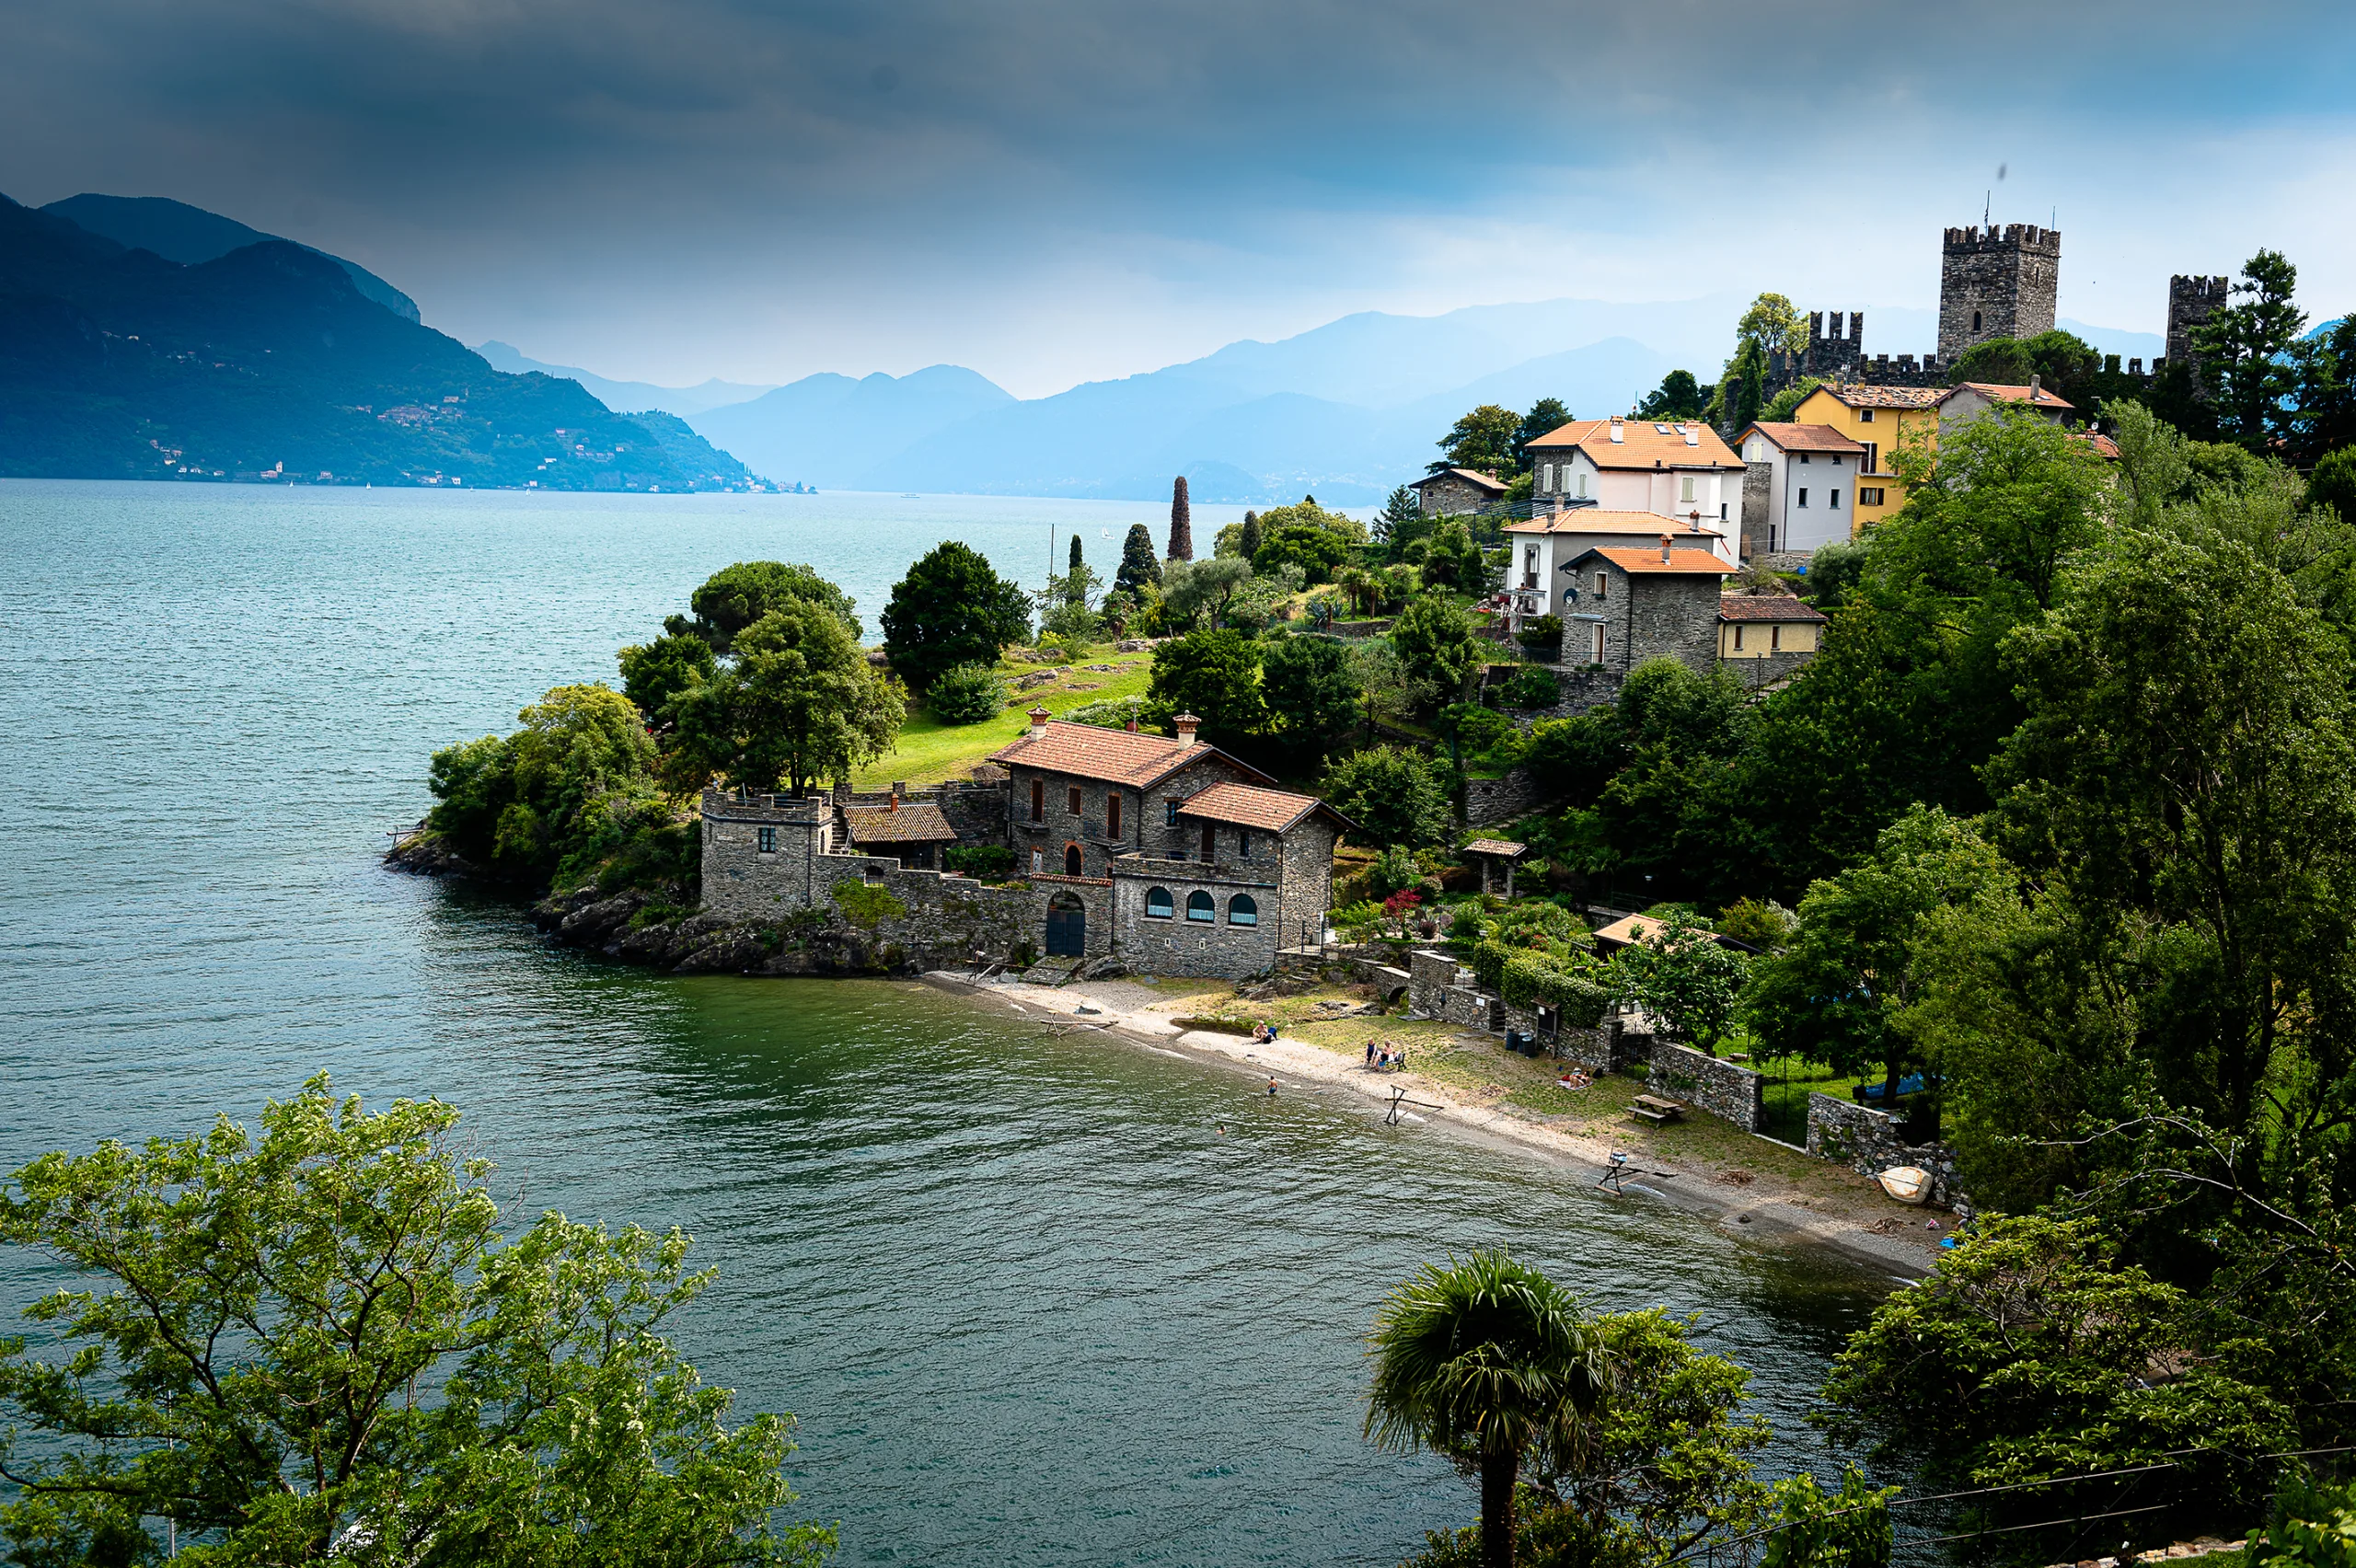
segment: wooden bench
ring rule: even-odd
[[[1646,1094],[1638,1094],[1634,1099],[1631,1109],[1633,1115],[1656,1124],[1663,1124],[1678,1119],[1680,1115],[1683,1108],[1680,1102]]]

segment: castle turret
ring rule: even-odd
[[[2027,340],[2053,329],[2055,323],[2061,239],[2058,230],[2016,225],[1946,228],[1944,238],[1938,355],[1948,362],[1978,342],[1999,337]]]
[[[2165,356],[2171,361],[2181,361],[2191,354],[2191,329],[2206,322],[2214,311],[2229,303],[2230,281],[2228,277],[2173,275],[2169,281]]]

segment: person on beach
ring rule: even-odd
[[[1271,1098],[1276,1097],[1278,1090],[1278,1079],[1272,1074],[1268,1080],[1266,1093]]]
[[[1272,1023],[1263,1020],[1253,1031],[1252,1038],[1257,1043],[1272,1043],[1277,1036]]]
[[[1366,1046],[1366,1063],[1369,1068],[1374,1067],[1378,1047],[1375,1041],[1370,1038]]]

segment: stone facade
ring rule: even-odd
[[[1560,791],[1527,767],[1519,767],[1496,778],[1466,778],[1464,811],[1467,824],[1477,827],[1508,823],[1549,804]]]
[[[1818,650],[1812,649],[1773,652],[1763,655],[1724,660],[1721,666],[1733,673],[1747,689],[1757,691],[1788,679],[1816,657]]]
[[[1768,553],[1775,465],[1767,461],[1746,462],[1739,540],[1740,555],[1745,561],[1753,561]]]
[[[2192,353],[2191,330],[2206,322],[2212,313],[2230,303],[2230,279],[2223,276],[2197,276],[2173,275],[2169,281],[2165,338],[2165,358],[2180,359]]]
[[[1282,940],[1282,877],[1273,860],[1258,866],[1126,857],[1116,862],[1113,917],[1117,950],[1132,966],[1157,974],[1221,977],[1245,976],[1273,968]],[[1169,894],[1169,916],[1148,913],[1157,894]],[[1190,918],[1189,908],[1198,907],[1197,896],[1207,900],[1208,919]],[[1236,899],[1244,899],[1252,918],[1239,925]],[[1322,928],[1323,906],[1316,912]]]
[[[1629,572],[1597,551],[1574,563],[1578,580],[1575,594],[1566,594],[1564,611],[1565,659],[1592,652],[1594,628],[1600,624],[1604,636],[1603,671],[1615,688],[1633,669],[1656,657],[1674,657],[1700,674],[1709,673],[1717,662],[1717,621],[1722,578],[1715,572]],[[1599,595],[1594,578],[1605,578]]]
[[[1492,479],[1486,485],[1459,470],[1448,470],[1415,482],[1412,487],[1418,498],[1419,511],[1427,515],[1459,515],[1485,513],[1502,502],[1505,487]]]
[[[1940,359],[1951,361],[1976,343],[1996,337],[2027,340],[2054,328],[2062,237],[2056,230],[2016,224],[1946,229],[1944,240],[1938,349]]]
[[[1810,1155],[1844,1165],[1870,1177],[1895,1167],[1914,1166],[1930,1171],[1934,1179],[1928,1206],[1948,1209],[1969,1208],[1968,1202],[1956,1182],[1954,1154],[1943,1145],[1907,1146],[1898,1131],[1900,1120],[1889,1113],[1819,1092],[1810,1094],[1805,1146]]]
[[[1010,763],[1006,836],[1016,855],[1016,872],[1064,873],[1071,847],[1080,849],[1082,875],[1107,875],[1114,859],[1136,854],[1166,859],[1189,859],[1197,831],[1178,822],[1173,808],[1215,782],[1249,780],[1250,774],[1222,753],[1206,745],[1199,757],[1144,790]],[[1109,832],[1110,799],[1122,796],[1120,832]],[[1072,810],[1074,790],[1079,793],[1079,811]]]

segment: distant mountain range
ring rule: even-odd
[[[389,303],[364,291],[350,264],[294,243],[267,236],[188,264],[88,230],[58,211],[30,209],[0,196],[0,473],[18,476],[535,486],[555,489],[694,489],[746,485],[746,470],[668,415],[617,416],[571,380],[501,374],[458,342],[417,322],[405,295]],[[144,238],[193,246],[202,231],[179,204],[87,207],[103,222],[130,212],[156,221]]]
[[[736,384],[710,378],[693,387],[673,388],[642,382],[613,381],[577,367],[547,363],[525,357],[512,345],[494,340],[477,345],[477,351],[494,369],[510,374],[539,373],[577,382],[614,411],[660,410],[676,416],[689,417],[728,405],[743,403],[773,390],[773,384]]]
[[[85,193],[46,204],[42,210],[128,248],[148,250],[167,259],[189,265],[213,260],[247,246],[279,239],[229,218],[167,198],[133,198]],[[422,322],[421,311],[409,296],[369,271],[342,258],[329,257],[349,275],[361,294],[411,323]]]

